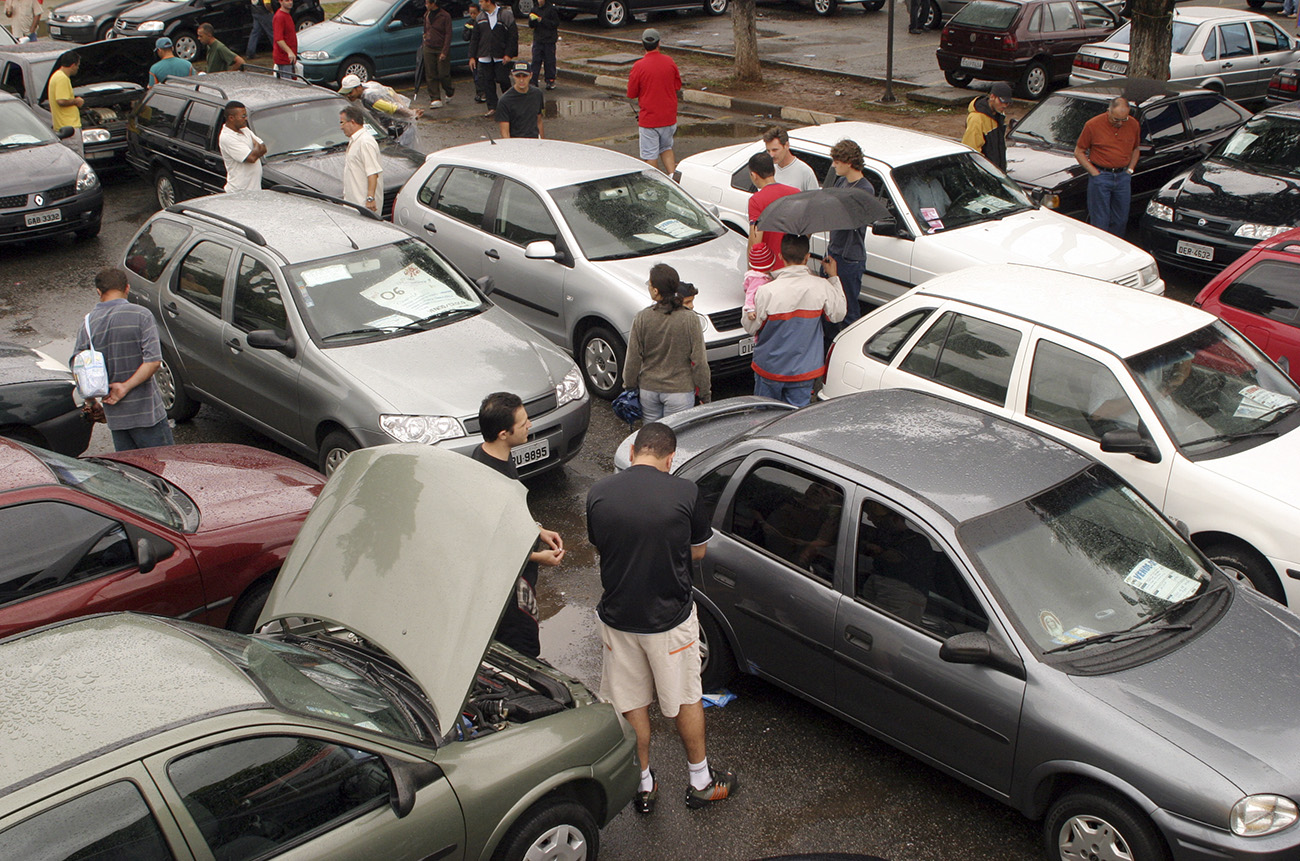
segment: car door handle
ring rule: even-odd
[[[427,232],[432,233],[437,233],[437,228],[435,224],[430,222],[423,225],[423,227]]]
[[[1222,68],[1226,69],[1233,68],[1233,63],[1229,62],[1225,62],[1224,64],[1223,62]]]
[[[872,636],[868,633],[853,626],[847,626],[845,630],[845,638],[848,642],[867,650],[871,649],[873,640]]]
[[[243,346],[242,342],[237,337],[233,337],[227,341],[227,344],[233,352],[238,353],[242,352]]]
[[[179,306],[174,302],[169,302],[164,307],[165,311],[172,317],[176,317],[179,316]]]
[[[490,258],[495,260],[499,260],[500,258],[499,252],[495,249],[488,249],[485,251],[485,255]]]
[[[1260,58],[1261,65],[1266,65],[1271,63],[1271,59],[1267,57]]]

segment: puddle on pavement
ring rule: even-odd
[[[715,121],[707,121],[682,124],[678,125],[677,134],[682,135],[706,137],[756,137],[759,131],[770,123]]]
[[[539,637],[543,657],[556,667],[592,685],[598,683],[600,677],[601,655],[600,641],[596,633],[596,615],[593,607],[571,604],[562,607],[550,616],[546,616],[546,608],[542,607],[543,619],[540,626]]]
[[[546,100],[544,115],[547,119],[599,116],[631,115],[631,107],[625,100],[604,98],[558,98]]]

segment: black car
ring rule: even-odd
[[[633,16],[647,13],[686,10],[697,11],[701,9],[709,15],[718,16],[726,14],[730,0],[552,0],[555,4],[560,17],[565,20],[571,20],[581,13],[595,14],[605,26],[612,28],[620,27],[632,21]]]
[[[1029,193],[1042,196],[1044,205],[1086,221],[1087,173],[1074,157],[1074,150],[1085,121],[1105,112],[1112,98],[1133,93],[1128,79],[1122,78],[1063,89],[1041,100],[1017,123],[1007,139],[1007,173]],[[1161,91],[1131,102],[1141,125],[1140,158],[1131,184],[1134,203],[1131,212],[1141,213],[1141,204],[1174,176],[1198,161],[1212,148],[1235,131],[1251,116],[1251,112],[1214,91],[1172,84],[1160,84]]]
[[[74,378],[66,366],[42,352],[12,343],[0,341],[0,436],[44,448],[73,457],[80,455],[88,447],[93,425],[84,418],[79,405],[74,399]]]
[[[80,55],[80,68],[72,80],[75,95],[85,99],[80,111],[82,126],[81,131],[85,160],[96,166],[121,162],[126,150],[126,118],[148,86],[148,69],[156,59],[151,40],[138,38],[93,43],[75,48],[48,40],[0,46],[0,89],[17,96],[29,105],[49,128],[51,121],[48,98],[48,83],[62,56],[72,49]]]
[[[118,15],[142,0],[77,0],[50,10],[47,19],[49,35],[56,40],[86,43],[108,39]]]
[[[198,25],[208,23],[213,27],[216,38],[237,52],[243,49],[252,30],[252,15],[249,0],[147,0],[127,9],[116,20],[113,30],[115,36],[147,36],[153,39],[166,35],[173,40],[176,56],[193,61],[200,60],[205,52],[196,35]],[[319,0],[295,0],[292,13],[299,31],[324,20],[324,13]]]
[[[225,168],[217,145],[225,106],[232,99],[247,106],[251,129],[268,145],[263,172],[263,187],[282,185],[310,189],[341,198],[347,138],[339,127],[339,113],[349,102],[337,93],[299,81],[284,80],[250,69],[239,72],[225,72],[193,78],[171,79],[154,86],[128,122],[128,161],[138,172],[152,179],[159,206],[165,208],[184,198],[222,192],[226,183]],[[383,215],[389,219],[398,191],[425,159],[420,153],[400,145],[369,119],[367,125],[379,140],[385,193]]]
[[[103,192],[96,172],[78,155],[62,143],[52,130],[47,117],[43,119],[15,95],[0,92],[0,244],[32,240],[72,232],[79,238],[90,238],[99,233],[103,203]],[[0,413],[7,398],[0,393]],[[5,420],[0,414],[0,428]]]
[[[1148,204],[1141,221],[1143,246],[1162,263],[1202,273],[1216,274],[1257,244],[1300,224],[1300,102],[1290,102],[1258,113],[1200,163],[1162,187]]]

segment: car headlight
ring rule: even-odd
[[[1173,208],[1165,204],[1159,202],[1153,199],[1148,204],[1146,210],[1146,214],[1158,220],[1169,222],[1173,222]]]
[[[1157,264],[1154,262],[1140,270],[1141,283],[1146,284],[1152,283],[1158,279],[1159,275]]]
[[[98,179],[96,174],[92,168],[87,164],[83,163],[79,168],[76,183],[76,191],[81,192],[94,187],[98,184]]]
[[[82,130],[81,135],[83,143],[99,143],[108,142],[111,137],[110,132],[104,129],[93,128]]]
[[[163,31],[165,24],[161,21],[148,21],[141,23],[138,29],[139,32],[154,32]]]
[[[1279,226],[1250,223],[1244,223],[1233,234],[1238,237],[1252,239],[1258,241],[1269,239],[1289,229],[1287,226]]]
[[[454,417],[438,416],[380,415],[380,427],[391,437],[399,442],[431,444],[446,439],[452,439],[466,436],[464,428],[460,421]]]
[[[75,14],[67,17],[66,22],[73,24],[85,24],[94,22],[94,18],[92,15],[82,14]]]
[[[298,56],[304,60],[326,60],[330,59],[329,52],[324,50],[310,50],[306,51],[302,51]]]
[[[1268,835],[1284,829],[1292,825],[1298,818],[1297,805],[1290,799],[1282,796],[1267,794],[1247,796],[1237,802],[1231,810],[1230,819],[1231,830],[1237,835],[1248,837]]]
[[[585,385],[578,367],[574,365],[560,383],[556,385],[557,406],[562,406],[568,403],[582,398],[586,395]]]

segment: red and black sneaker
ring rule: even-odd
[[[729,771],[715,769],[710,767],[711,783],[702,789],[694,789],[688,785],[685,797],[687,807],[693,809],[699,809],[724,800],[735,794],[739,788],[739,782],[737,776]]]

